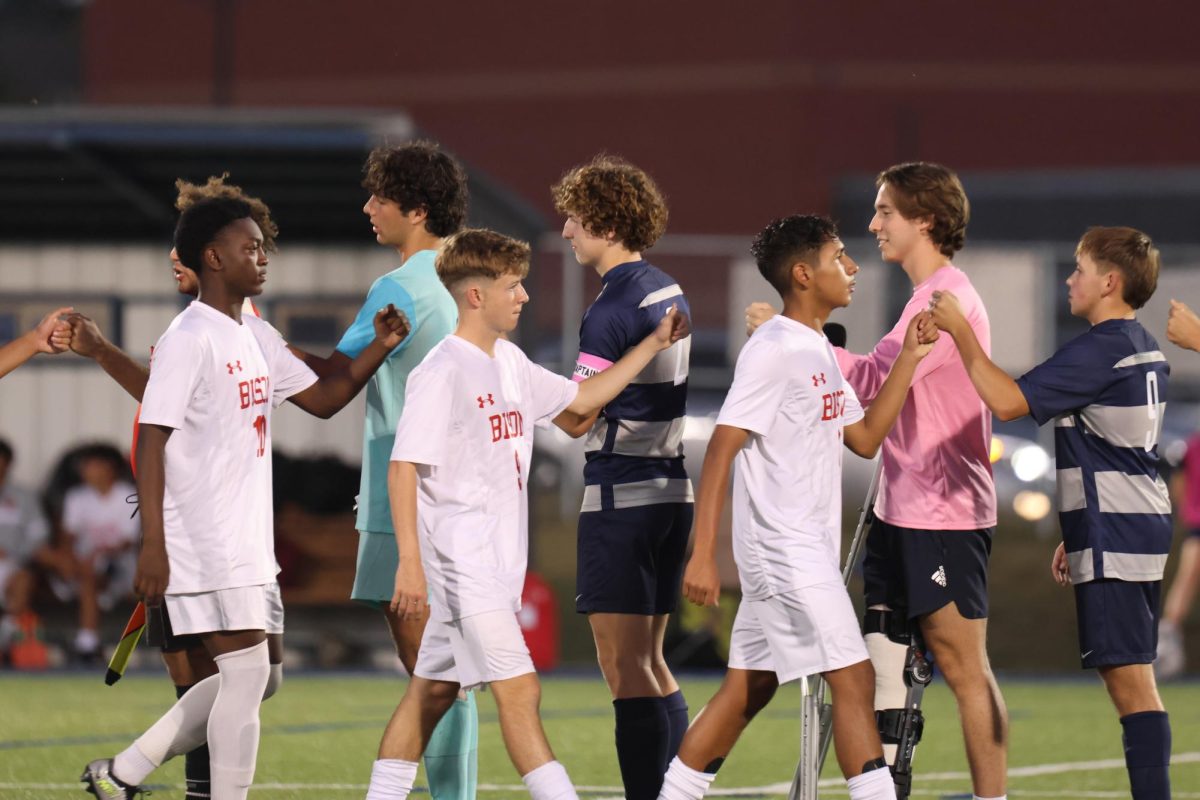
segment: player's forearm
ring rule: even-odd
[[[163,518],[163,502],[165,490],[165,447],[169,434],[160,426],[148,424],[139,424],[136,480],[142,535],[142,548],[165,551],[165,538]]]
[[[346,406],[359,393],[386,358],[391,350],[376,338],[357,357],[340,368],[328,365],[323,376],[319,373],[318,381],[313,387],[311,398],[305,397],[301,408],[321,418],[329,418]]]
[[[30,331],[0,348],[0,378],[30,359],[38,352],[36,337],[36,331]]]
[[[619,394],[650,362],[662,348],[652,337],[647,337],[612,365],[580,383],[578,393],[575,399],[565,410],[581,416],[588,416],[593,414]]]
[[[388,478],[388,495],[399,560],[420,559],[417,525],[417,479],[416,466],[410,462],[394,461],[389,463]]]
[[[853,437],[847,436],[847,443],[856,454],[868,458],[873,457],[894,425],[905,402],[919,361],[915,356],[903,351],[893,364],[884,383],[864,413],[862,430],[867,434],[852,441]]]
[[[966,325],[951,332],[968,376],[981,399],[997,418],[1004,422],[1030,414],[1028,404],[1023,393],[1012,377],[995,365],[980,345],[973,331]]]
[[[105,339],[95,354],[90,356],[116,383],[136,400],[141,403],[149,377],[149,368],[140,364],[110,342]]]
[[[340,354],[336,351],[327,358],[323,358],[289,343],[287,344],[288,350],[312,370],[320,378],[336,373],[348,363],[349,359]],[[337,357],[341,355],[341,360]]]

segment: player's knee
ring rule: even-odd
[[[754,716],[769,704],[778,689],[778,681],[772,673],[764,675],[753,675],[747,683],[747,716]]]

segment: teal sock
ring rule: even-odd
[[[465,699],[457,699],[435,728],[423,757],[431,797],[435,800],[475,800],[477,784],[478,716],[473,692],[468,692]]]

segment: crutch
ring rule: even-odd
[[[817,800],[817,785],[832,739],[832,704],[826,701],[826,682],[818,675],[801,678],[801,755],[789,793],[789,800]],[[874,520],[874,504],[881,472],[881,460],[877,455],[864,502],[860,508],[857,526],[846,557],[842,573],[843,582],[847,586],[860,554],[868,527]]]

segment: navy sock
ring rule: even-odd
[[[207,744],[203,744],[185,755],[185,800],[197,800],[210,798],[210,756]],[[187,691],[191,689],[193,685],[175,685],[177,698],[181,698]]]
[[[1123,730],[1123,744],[1133,800],[1170,800],[1169,766],[1171,745],[1171,731],[1167,712],[1147,711],[1127,715],[1120,719]]]
[[[689,724],[689,713],[688,706],[681,689],[680,689],[664,698],[669,720],[669,731],[668,748],[663,768],[664,774],[670,762],[676,755]]]
[[[621,774],[627,800],[656,800],[662,785],[667,762],[666,753],[671,727],[665,699],[656,697],[614,699],[616,746]]]

